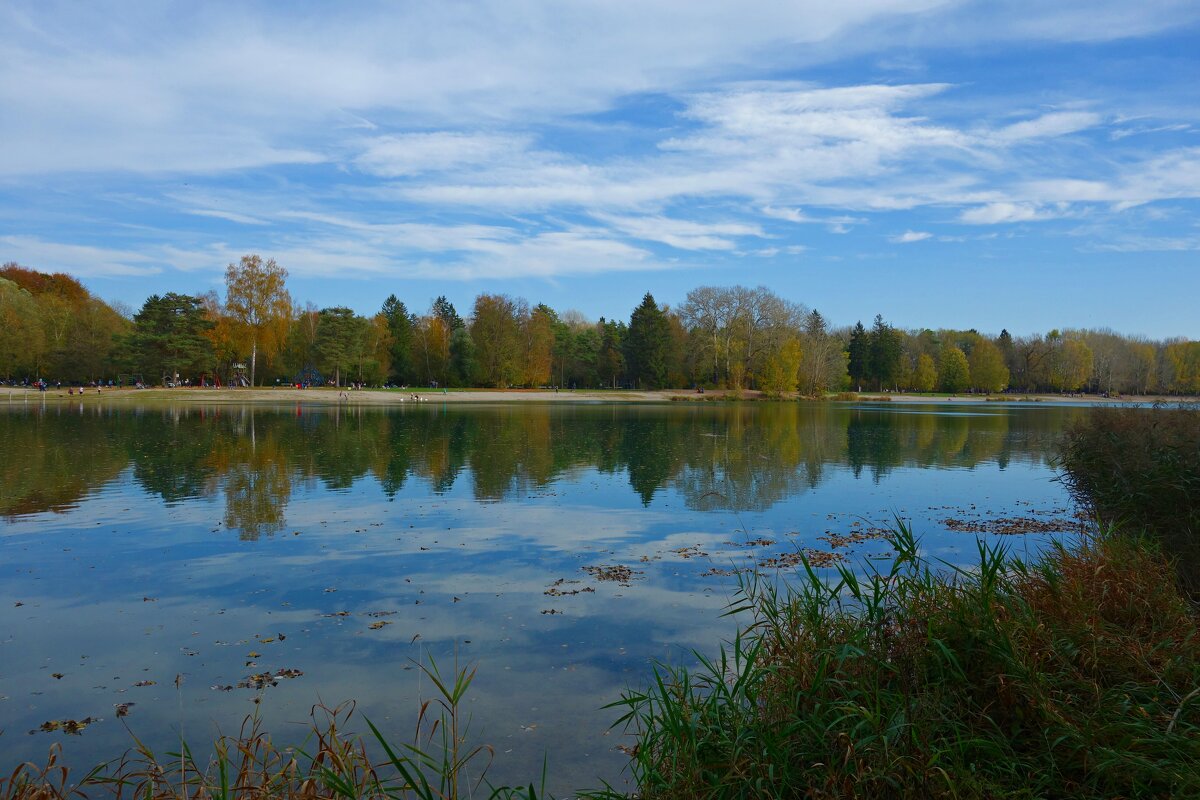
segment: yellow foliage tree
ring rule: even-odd
[[[531,314],[522,321],[523,346],[522,373],[522,383],[535,387],[550,383],[555,339],[553,325],[554,319],[548,306],[538,305]]]
[[[788,393],[796,391],[799,380],[799,374],[802,358],[802,349],[799,340],[794,337],[788,337],[780,347],[769,354],[764,363],[759,379],[759,385],[763,392],[769,395],[778,397]]]
[[[931,356],[925,353],[918,354],[915,370],[913,374],[913,388],[919,392],[932,392],[937,384],[937,368]]]
[[[942,348],[939,361],[938,380],[942,391],[954,393],[961,392],[970,386],[970,379],[969,362],[961,349],[952,345],[947,345]]]
[[[999,392],[1007,388],[1010,376],[1001,351],[994,343],[981,337],[974,343],[968,360],[972,388],[986,392]]]
[[[261,349],[268,363],[280,352],[285,342],[293,313],[292,300],[286,288],[287,271],[270,258],[265,263],[259,255],[244,255],[239,264],[229,264],[226,271],[226,311],[234,321],[243,352],[250,352],[250,385],[255,385],[257,355]]]

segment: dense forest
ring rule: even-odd
[[[575,310],[562,312],[503,294],[480,294],[464,316],[442,295],[423,313],[414,311],[392,293],[371,318],[347,308],[297,304],[288,292],[286,269],[252,254],[226,269],[225,293],[151,295],[139,310],[116,308],[93,296],[76,278],[60,273],[46,274],[9,262],[0,269],[0,378],[10,382],[116,382],[271,385],[292,383],[346,385],[614,388],[724,388],[813,395],[842,390],[979,392],[1022,391],[1200,394],[1200,341],[1177,339],[1153,341],[1106,330],[1059,330],[1020,336],[940,329],[901,330],[877,315],[869,326],[835,327],[816,310],[785,299],[764,287],[698,287],[677,308],[659,304],[648,292],[627,320],[589,320]]]

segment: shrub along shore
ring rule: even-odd
[[[1067,433],[1061,458],[1069,489],[1100,520],[1096,532],[1082,540],[1057,544],[1030,562],[1013,557],[1000,546],[980,545],[978,566],[966,570],[923,558],[915,535],[899,520],[891,541],[895,554],[888,567],[839,568],[833,580],[805,565],[793,582],[780,586],[750,574],[731,612],[743,615],[742,633],[694,671],[658,667],[647,690],[630,692],[614,705],[614,717],[636,735],[630,762],[639,797],[997,798],[1200,797],[1200,612],[1189,592],[1197,583],[1186,548],[1200,533],[1200,410],[1182,408],[1148,413],[1102,407]],[[467,669],[444,675],[433,665],[424,665],[440,694],[422,715],[416,740],[396,744],[372,726],[366,739],[342,733],[347,715],[334,711],[315,719],[306,744],[294,750],[278,746],[250,720],[241,735],[217,742],[213,759],[151,752],[137,744],[124,758],[74,777],[54,764],[20,767],[0,783],[0,799],[131,795],[150,798],[283,797],[538,797],[542,778],[520,789],[486,785],[487,750],[462,743],[459,706],[474,674]],[[619,797],[615,790],[600,789],[590,796]]]

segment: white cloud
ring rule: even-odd
[[[0,241],[6,260],[13,260],[25,266],[47,272],[67,272],[79,278],[151,275],[161,271],[160,264],[147,254],[129,250],[53,242],[30,236],[0,236]]]
[[[192,215],[210,217],[247,225],[268,225],[266,221],[250,215],[229,211],[214,209],[184,209],[184,212]]]
[[[922,241],[931,238],[933,234],[928,232],[908,230],[902,234],[900,234],[889,237],[889,241],[896,243],[912,243]]]
[[[841,234],[847,233],[852,225],[865,224],[867,219],[845,215],[840,215],[824,217],[812,217],[799,208],[778,208],[770,206],[765,206],[760,210],[763,215],[770,218],[779,219],[799,224],[819,224],[826,225],[831,232]]]
[[[1133,252],[1162,252],[1195,251],[1200,250],[1200,237],[1158,237],[1136,236],[1121,236],[1117,241],[1089,245],[1086,249],[1097,251],[1126,253]]]
[[[290,5],[205,4],[174,9],[100,2],[69,8],[33,0],[13,0],[0,8],[0,139],[6,142],[0,170],[14,175],[69,171],[202,172],[333,158],[352,145],[354,131],[494,128],[610,109],[621,96],[695,88],[734,65],[754,65],[748,72],[777,72],[905,41],[909,47],[956,42],[961,46],[1031,37],[1060,41],[1113,39],[1177,28],[1200,18],[1194,3],[1103,0],[1011,5],[953,0],[868,0],[852,3],[692,0],[648,4],[584,1],[565,10],[548,0],[483,0],[470,4],[395,5],[371,3],[299,10]],[[380,152],[380,168],[394,163]]]
[[[1200,6],[1166,0],[996,4],[972,0],[866,0],[856,3],[684,0],[639,4],[583,0],[565,9],[541,0],[485,0],[469,5],[358,5],[333,11],[216,3],[175,9],[98,3],[68,10],[32,0],[14,0],[0,8],[0,177],[15,186],[96,186],[96,216],[182,243],[91,247],[10,235],[32,264],[55,260],[80,274],[141,274],[164,265],[195,271],[219,268],[240,246],[289,254],[298,274],[546,275],[664,267],[638,243],[654,242],[692,253],[787,252],[787,243],[754,249],[744,238],[800,237],[780,221],[844,233],[873,215],[924,209],[979,226],[1074,216],[1089,204],[1119,211],[1157,200],[1200,197],[1200,147],[1150,152],[1140,139],[1113,144],[1133,132],[1180,131],[1188,127],[1160,113],[1146,129],[1127,127],[1138,111],[1098,98],[1045,97],[1053,110],[1025,120],[977,85],[941,82],[955,73],[925,68],[921,83],[827,86],[745,78],[800,73],[801,66],[877,49],[890,62],[898,40],[918,54],[925,44],[1113,39],[1176,28],[1200,20]],[[234,222],[248,229],[173,233],[116,208],[130,205]],[[641,114],[639,102],[648,96],[658,112],[677,101],[677,115]],[[133,189],[105,172],[141,173]],[[891,241],[920,242],[931,235],[910,229]],[[927,224],[907,219],[888,225],[896,231]],[[1117,125],[1106,142],[1097,132],[1107,119]],[[239,170],[233,183],[211,173]],[[562,220],[596,219],[586,228]]]
[[[991,224],[1039,220],[1049,216],[1033,205],[1020,203],[1006,202],[996,202],[965,210],[959,215],[959,221],[970,224]]]
[[[1033,119],[1011,124],[994,132],[991,137],[1002,143],[1015,143],[1037,139],[1061,136],[1096,126],[1103,120],[1098,113],[1079,111],[1062,111],[1049,113]]]
[[[296,277],[319,278],[433,278],[453,280],[499,279],[522,277],[548,278],[601,272],[667,269],[671,265],[657,261],[650,252],[615,239],[612,231],[601,228],[577,226],[561,230],[526,232],[502,226],[474,225],[440,225],[412,223],[382,224],[365,222],[348,217],[288,211],[278,217],[302,220],[310,224],[266,249],[250,242],[233,245],[224,243],[192,251],[174,248],[161,253],[162,262],[182,270],[219,266],[237,260],[241,253],[258,250],[276,259]]]
[[[1200,197],[1200,147],[1175,149],[1121,165],[1116,175],[1107,179],[1054,178],[1031,181],[1020,188],[1034,201],[1067,203],[1090,202],[1110,203],[1124,208],[1164,199]]]
[[[512,159],[524,152],[528,144],[528,137],[500,134],[460,133],[443,131],[434,133],[417,133],[378,137],[365,143],[364,152],[355,159],[355,164],[364,171],[384,177],[397,177],[472,165],[489,164]]]
[[[727,222],[721,223],[703,223],[657,216],[651,217],[626,217],[595,213],[596,218],[624,234],[636,239],[659,242],[684,250],[733,250],[736,244],[731,237],[764,236],[762,229],[757,225]]]

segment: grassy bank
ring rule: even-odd
[[[795,586],[780,591],[762,583],[746,585],[743,609],[752,618],[743,635],[697,672],[661,669],[651,690],[625,697],[626,720],[638,734],[632,770],[645,798],[794,797],[1074,798],[1200,796],[1200,643],[1197,614],[1176,588],[1170,565],[1149,541],[1107,534],[1074,548],[1058,547],[1031,564],[1007,557],[1001,549],[980,548],[981,568],[941,573],[920,558],[915,540],[903,530],[893,541],[898,555],[888,570],[860,576],[846,568],[832,585],[810,572]]]
[[[1125,408],[1098,408],[1072,426],[1063,439],[1060,460],[1064,481],[1077,501],[1105,523],[1154,537],[1177,562],[1180,580],[1194,597],[1200,598],[1200,404],[1179,404],[1150,411]]]

